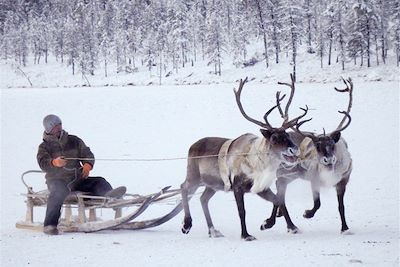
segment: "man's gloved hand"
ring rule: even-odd
[[[83,178],[87,178],[89,176],[89,172],[92,170],[92,166],[88,163],[85,163],[82,168],[82,176]]]
[[[67,159],[66,161],[63,157],[59,156],[61,157],[58,157],[54,159],[51,161],[52,165],[56,167],[60,167],[60,168],[65,166],[67,163]]]

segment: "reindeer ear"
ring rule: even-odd
[[[270,130],[262,129],[260,129],[260,131],[265,138],[268,139],[271,137],[272,133]]]
[[[331,136],[331,137],[334,141],[336,143],[338,142],[341,136],[341,132],[340,131],[336,131],[332,133]]]

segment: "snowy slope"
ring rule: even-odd
[[[287,204],[294,222],[303,232],[296,235],[286,233],[284,219],[278,219],[275,228],[261,232],[258,227],[270,213],[272,206],[254,195],[245,195],[248,231],[259,240],[247,243],[240,239],[240,223],[232,193],[219,192],[209,203],[215,226],[226,236],[220,239],[210,239],[197,194],[190,202],[193,219],[193,228],[187,236],[180,232],[183,213],[158,228],[140,231],[107,231],[91,234],[64,234],[57,236],[47,236],[42,233],[16,229],[15,222],[24,218],[25,206],[21,194],[26,190],[18,178],[23,171],[38,168],[35,157],[42,133],[42,118],[49,113],[59,114],[66,130],[83,138],[98,158],[92,175],[103,175],[115,186],[125,184],[131,193],[151,193],[166,185],[179,186],[185,178],[186,160],[151,162],[114,162],[100,159],[164,158],[185,156],[191,143],[204,136],[222,136],[232,138],[247,132],[258,134],[258,128],[244,119],[236,107],[232,90],[236,83],[205,85],[179,86],[63,88],[33,88],[1,89],[1,266],[223,266],[354,266],[399,266],[399,90],[398,82],[368,82],[356,76],[352,114],[353,122],[343,133],[349,144],[354,163],[353,172],[345,198],[348,223],[354,235],[340,235],[340,224],[335,191],[329,188],[321,193],[322,206],[314,218],[308,221],[302,217],[304,209],[312,207],[312,199],[309,183],[297,181],[288,186]],[[323,83],[299,83],[291,111],[292,117],[300,112],[297,107],[309,104],[312,121],[303,128],[322,132],[323,126],[328,131],[335,129],[341,118],[337,111],[346,108],[348,96],[334,93],[333,86],[342,87],[341,82]],[[288,90],[273,83],[254,81],[246,85],[242,96],[245,109],[254,117],[261,118],[267,108],[273,104],[275,90]],[[172,205],[163,204],[148,210],[141,218],[150,218],[172,209]],[[41,177],[32,177],[35,189],[45,186]],[[276,115],[271,122],[279,127],[281,122]],[[37,214],[38,221],[43,219],[44,209]]]
[[[267,70],[263,61],[251,67],[235,67],[227,57],[222,68],[222,76],[213,75],[213,66],[208,66],[206,61],[198,60],[194,65],[179,69],[177,73],[172,69],[167,69],[160,79],[156,70],[149,72],[147,67],[138,64],[138,72],[132,73],[116,73],[116,66],[110,65],[108,77],[104,77],[102,66],[97,69],[94,76],[77,74],[73,75],[70,66],[56,62],[54,58],[50,57],[49,64],[34,65],[31,60],[27,67],[18,66],[12,60],[6,61],[0,61],[0,88],[30,88],[30,81],[34,88],[67,87],[79,87],[83,85],[100,86],[130,86],[135,85],[139,86],[158,85],[166,85],[211,84],[232,83],[241,78],[247,76],[252,80],[264,83],[271,83],[286,79],[292,68],[290,57],[282,57],[279,64],[271,62],[270,66]],[[355,65],[351,62],[346,63],[344,72],[339,64],[326,65],[321,69],[319,61],[315,54],[310,54],[302,52],[298,59],[297,66],[297,83],[326,83],[340,81],[340,76],[349,77],[363,81],[399,81],[399,68],[394,67],[396,64],[394,56],[389,57],[386,64],[381,64],[377,66],[374,62],[372,67],[368,68],[364,66]],[[257,53],[257,49],[251,53]],[[167,77],[166,73],[172,74]]]

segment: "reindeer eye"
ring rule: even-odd
[[[319,142],[315,143],[315,144],[317,151],[321,151],[322,146],[321,142]]]
[[[274,135],[271,136],[270,140],[272,144],[277,144],[279,141],[279,137],[278,136],[274,134]]]
[[[270,140],[272,144],[276,145],[277,144],[283,144],[285,143],[285,139],[284,137],[280,135],[275,134],[271,136],[271,140]]]

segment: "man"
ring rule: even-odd
[[[37,156],[37,160],[40,167],[46,174],[45,176],[47,185],[50,192],[47,203],[47,207],[44,225],[44,233],[51,235],[58,235],[57,225],[61,214],[61,208],[65,199],[71,191],[82,191],[98,196],[103,196],[120,198],[125,194],[126,190],[124,186],[113,189],[109,183],[102,177],[89,177],[89,173],[93,168],[95,160],[93,154],[88,146],[78,137],[73,135],[69,135],[62,127],[61,119],[57,116],[52,114],[46,116],[43,120],[43,125],[45,130],[43,134],[43,141],[39,146]]]

